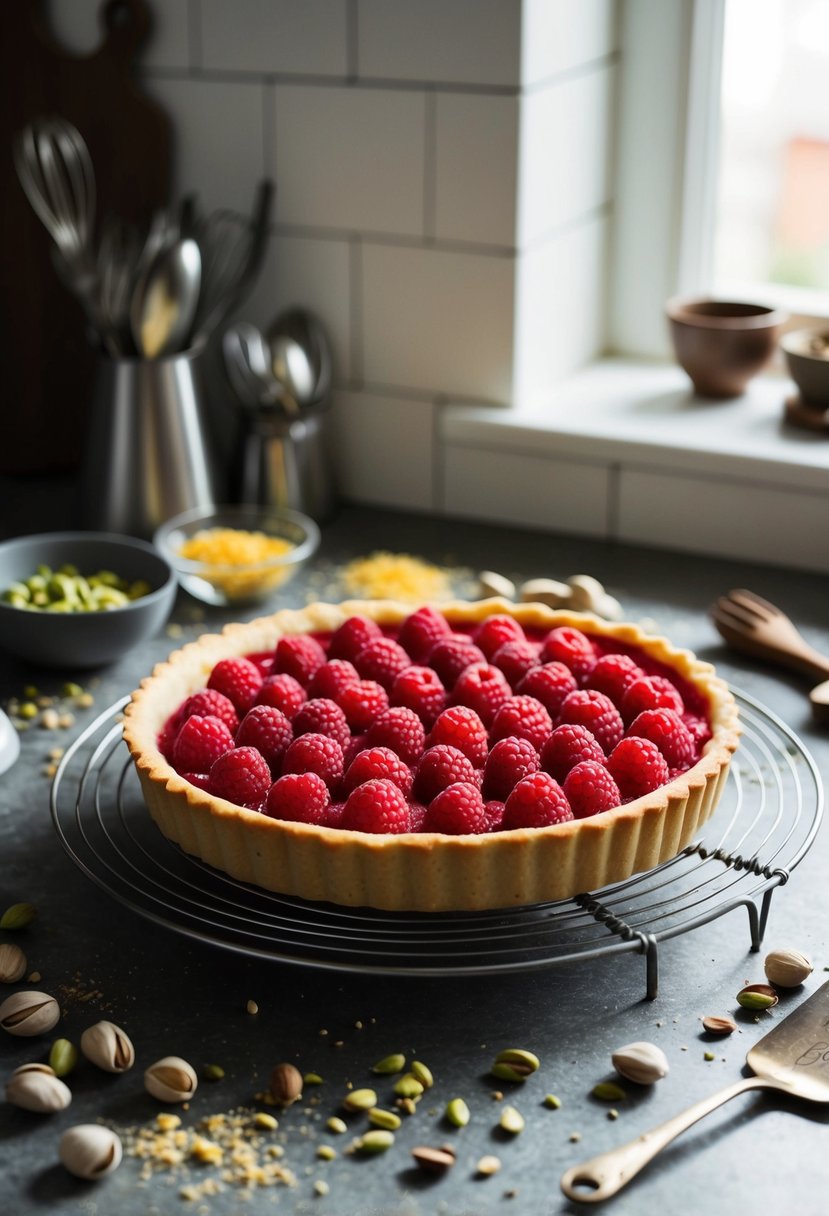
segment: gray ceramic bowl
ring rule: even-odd
[[[88,668],[111,664],[139,642],[154,635],[166,623],[175,599],[178,581],[170,566],[149,543],[121,535],[89,532],[60,532],[20,537],[0,544],[0,594],[16,581],[23,581],[33,575],[40,564],[56,569],[68,563],[77,567],[81,574],[90,575],[105,568],[130,581],[140,579],[148,581],[152,591],[122,607],[104,611],[64,613],[26,610],[0,601],[0,648],[20,658],[44,667],[63,668]]]
[[[792,331],[784,335],[781,342],[790,374],[798,387],[803,404],[822,410],[829,408],[829,330],[821,329]]]

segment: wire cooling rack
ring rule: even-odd
[[[816,765],[798,737],[768,708],[734,689],[744,730],[718,809],[700,837],[680,855],[657,868],[610,887],[568,900],[492,912],[446,914],[394,913],[316,903],[278,895],[236,881],[183,852],[158,832],[144,805],[135,771],[121,738],[120,716],[127,698],[104,710],[66,751],[54,778],[51,793],[51,815],[63,846],[82,871],[113,898],[147,918],[185,935],[248,955],[323,969],[412,976],[469,975],[528,971],[625,952],[645,957],[647,996],[657,995],[659,943],[700,927],[741,906],[747,910],[752,950],[760,949],[774,889],[785,884],[814,841],[822,816],[822,785]]]

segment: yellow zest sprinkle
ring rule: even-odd
[[[290,565],[271,564],[291,552],[295,546],[284,538],[270,536],[260,531],[216,527],[199,531],[185,541],[179,549],[180,556],[190,561],[203,563],[205,568],[200,572],[202,576],[230,599],[241,599],[279,586],[290,572]]]
[[[379,551],[364,558],[358,558],[348,564],[343,571],[343,580],[349,594],[368,599],[391,599],[409,603],[443,599],[449,594],[449,581],[446,571],[410,555]]]

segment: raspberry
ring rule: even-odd
[[[562,784],[573,767],[586,760],[604,763],[604,752],[591,732],[585,727],[574,723],[557,727],[542,747],[540,754],[540,767]]]
[[[243,715],[254,703],[263,683],[263,675],[253,662],[245,657],[220,660],[213,668],[207,682],[208,689],[214,689],[224,694],[231,701],[239,715]]]
[[[415,711],[427,727],[431,726],[445,706],[446,692],[436,673],[429,667],[411,665],[401,672],[395,680],[391,690],[390,701],[391,706],[405,706]]]
[[[320,822],[320,826],[337,829],[342,828],[342,818],[344,810],[344,802],[331,802],[326,809]]]
[[[264,758],[255,747],[242,746],[227,752],[216,759],[210,770],[209,789],[212,794],[239,805],[258,810],[267,795],[271,784],[271,772]]]
[[[387,691],[391,689],[397,676],[410,665],[409,657],[400,645],[391,638],[381,637],[371,641],[359,653],[354,660],[354,664],[361,677],[374,681],[382,685]]]
[[[477,834],[485,832],[488,826],[483,800],[477,786],[468,783],[458,782],[449,786],[438,794],[431,802],[425,816],[422,830],[426,832],[437,832],[452,835]]]
[[[256,699],[256,704],[268,705],[278,709],[291,719],[306,699],[307,694],[301,684],[293,677],[287,674],[280,674],[266,677]]]
[[[207,773],[217,758],[234,747],[234,739],[228,727],[221,719],[211,716],[192,715],[183,723],[173,744],[172,755],[173,766],[180,772],[190,772]]]
[[[422,803],[415,801],[409,802],[409,831],[414,832],[419,832],[423,830],[423,825],[427,811],[427,807]]]
[[[577,765],[570,771],[563,784],[563,791],[570,804],[574,817],[578,819],[585,818],[620,805],[621,797],[619,790],[613,778],[604,765],[592,760],[586,760]]]
[[[464,754],[471,762],[475,768],[482,768],[486,762],[488,749],[488,739],[486,729],[477,713],[467,706],[453,706],[444,710],[436,720],[428,737],[426,746],[431,747],[441,743],[451,745]]]
[[[501,830],[511,830],[519,828],[541,828],[572,820],[574,815],[564,791],[549,774],[540,771],[523,778],[515,787],[506,800]]]
[[[620,703],[620,707],[624,721],[629,724],[643,711],[662,708],[671,709],[680,714],[684,712],[683,700],[674,685],[667,678],[643,675],[628,686]]]
[[[181,773],[182,778],[203,791],[209,792],[210,788],[210,781],[209,774],[201,773]]]
[[[505,614],[495,614],[482,621],[472,634],[472,640],[481,650],[487,659],[491,660],[497,651],[507,642],[526,641],[522,627],[514,618]]]
[[[533,697],[524,695],[514,695],[503,703],[497,711],[493,720],[490,731],[491,740],[495,741],[509,737],[515,737],[527,739],[538,750],[553,731],[553,723],[549,714],[542,704]]]
[[[325,698],[336,699],[337,694],[349,684],[356,683],[359,679],[358,673],[352,663],[346,660],[334,659],[325,663],[317,670],[308,687],[308,695],[312,698]]]
[[[425,751],[418,765],[415,778],[414,791],[417,798],[428,805],[439,793],[450,785],[460,782],[476,784],[475,770],[466,756],[455,748],[445,744],[439,744]]]
[[[364,743],[367,747],[386,747],[393,751],[408,765],[414,764],[423,753],[425,744],[425,729],[418,715],[411,709],[404,707],[390,707],[380,713],[366,732]]]
[[[552,718],[557,718],[561,706],[566,696],[577,689],[577,681],[568,667],[556,660],[530,669],[517,687],[518,694],[532,696],[542,703]]]
[[[234,735],[239,725],[239,717],[233,704],[228,697],[215,689],[206,688],[189,697],[182,707],[181,714],[181,722],[193,715],[219,717],[227,726]]]
[[[505,800],[513,789],[523,778],[539,770],[539,758],[535,748],[527,739],[515,737],[507,737],[496,742],[489,754],[484,771],[483,786],[485,798]]]
[[[614,748],[607,761],[607,768],[616,782],[623,800],[628,801],[650,792],[669,781],[669,772],[667,763],[655,743],[645,738],[630,736],[625,738]]]
[[[485,657],[482,651],[467,638],[453,636],[437,643],[428,656],[428,664],[435,671],[445,688],[451,689],[463,671],[473,664],[486,662]]]
[[[408,654],[413,663],[419,664],[424,662],[436,643],[451,633],[450,627],[444,616],[432,607],[424,606],[407,617],[401,627],[398,639],[399,643]]]
[[[465,705],[475,710],[486,727],[490,726],[498,709],[511,695],[511,690],[506,678],[500,670],[486,663],[480,663],[467,667],[458,679],[452,693],[452,703]]]
[[[345,804],[341,822],[341,828],[371,833],[402,833],[409,830],[409,807],[403,794],[391,781],[375,778],[358,787],[350,794]]]
[[[251,708],[243,719],[237,731],[235,739],[237,746],[251,746],[256,748],[265,759],[272,773],[276,775],[280,769],[282,758],[293,737],[292,724],[281,711],[271,706],[259,705]]]
[[[388,695],[381,685],[370,680],[359,680],[342,689],[335,699],[345,714],[350,730],[356,733],[366,731],[380,714],[388,707]]]
[[[356,615],[349,618],[335,630],[330,639],[328,650],[328,659],[344,659],[353,662],[359,652],[372,640],[382,636],[381,628],[377,623],[363,616]]]
[[[390,749],[381,746],[362,750],[352,761],[346,770],[342,785],[343,792],[347,795],[360,785],[372,779],[382,779],[392,781],[407,798],[411,792],[413,780],[411,769]]]
[[[496,651],[492,658],[492,664],[500,669],[505,675],[513,690],[517,690],[518,685],[531,669],[539,666],[540,662],[538,648],[526,640],[517,640],[507,642]]]
[[[166,759],[173,763],[173,750],[176,738],[184,719],[183,704],[168,718],[157,737],[157,743],[159,750]]]
[[[578,682],[582,682],[592,669],[595,661],[595,654],[589,638],[578,629],[566,625],[552,629],[543,642],[540,656],[542,662],[558,661],[564,663],[573,673]]]
[[[671,770],[684,770],[692,765],[694,758],[694,740],[692,734],[677,713],[671,709],[654,709],[642,711],[633,721],[628,731],[628,735],[642,737],[656,744]]]
[[[501,801],[490,799],[485,802],[484,809],[487,825],[487,831],[492,832],[501,830],[505,808],[505,803]]]
[[[700,754],[705,744],[711,737],[711,729],[709,724],[706,719],[687,713],[682,718],[694,741],[695,752],[695,756]]]
[[[585,687],[601,692],[610,698],[616,706],[620,707],[625,693],[632,683],[643,677],[644,673],[630,656],[622,653],[612,653],[600,656],[585,681]]]
[[[589,729],[605,753],[609,754],[624,735],[624,725],[621,716],[612,701],[604,694],[588,688],[568,694],[563,703],[559,715],[559,723],[581,724]]]
[[[326,661],[325,653],[319,642],[307,633],[282,637],[277,644],[272,669],[274,674],[287,674],[293,676],[302,686],[307,687],[316,672]]]
[[[278,819],[311,824],[321,824],[330,805],[330,796],[326,782],[315,772],[306,772],[299,774],[286,774],[279,778],[271,787],[267,795],[264,810],[267,815]]]
[[[283,774],[314,772],[322,777],[329,789],[333,788],[341,779],[343,774],[343,754],[342,749],[337,741],[321,734],[305,734],[294,740],[286,750],[283,760]]]
[[[310,733],[316,733],[328,736],[336,740],[344,750],[351,740],[351,734],[345,714],[341,707],[332,700],[324,698],[313,698],[301,706],[293,720],[293,732],[295,737]]]

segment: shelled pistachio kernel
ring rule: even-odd
[[[327,1144],[322,1144],[317,1147],[316,1152],[316,1157],[323,1160],[330,1161],[336,1159],[338,1154],[332,1146]]]
[[[432,1088],[434,1084],[434,1078],[429,1068],[420,1061],[414,1060],[410,1067],[410,1074],[426,1089]]]
[[[455,1164],[455,1155],[445,1148],[434,1148],[427,1146],[418,1146],[411,1150],[411,1154],[416,1163],[424,1172],[433,1173],[444,1173]]]
[[[326,1129],[334,1134],[343,1134],[348,1130],[347,1125],[344,1120],[336,1116],[332,1116],[326,1120]]]
[[[706,1033],[724,1036],[732,1034],[737,1028],[736,1022],[731,1017],[710,1016],[702,1017],[702,1025]]]
[[[483,1177],[489,1177],[494,1175],[500,1171],[502,1164],[499,1158],[495,1155],[487,1154],[478,1160],[476,1168],[476,1172]]]
[[[59,1038],[53,1042],[49,1057],[49,1064],[58,1078],[69,1074],[74,1069],[78,1059],[78,1051],[74,1044],[64,1038]]]
[[[277,1119],[273,1116],[266,1112],[257,1112],[253,1121],[255,1126],[260,1129],[267,1130],[276,1130],[279,1125]]]
[[[392,1131],[398,1130],[402,1124],[402,1120],[396,1113],[381,1108],[373,1107],[368,1112],[368,1120],[373,1126]]]
[[[768,1010],[777,1004],[779,999],[773,988],[767,985],[757,984],[752,984],[744,987],[737,995],[737,1001],[740,1006],[749,1010],[760,1011]]]
[[[549,1109],[560,1109],[562,1104],[560,1099],[555,1095],[551,1094],[547,1094],[542,1102],[544,1106]]]
[[[222,1080],[225,1076],[225,1071],[220,1065],[214,1064],[207,1064],[203,1070],[203,1075],[206,1081],[215,1082]]]
[[[352,1112],[367,1111],[377,1106],[377,1095],[375,1091],[369,1088],[363,1088],[350,1091],[346,1094],[342,1101],[343,1108]]]
[[[618,1085],[612,1082],[600,1082],[594,1086],[591,1091],[591,1095],[599,1100],[611,1102],[621,1101],[625,1100],[627,1096],[625,1091]]]
[[[28,965],[26,957],[21,948],[13,943],[1,943],[0,948],[0,983],[13,984],[20,980],[25,973]]]
[[[390,1075],[401,1072],[406,1067],[406,1059],[404,1055],[400,1053],[393,1053],[384,1057],[371,1066],[370,1071],[377,1075]]]
[[[416,1099],[422,1095],[424,1091],[424,1084],[411,1073],[407,1073],[398,1079],[393,1088],[393,1092],[397,1097]]]
[[[384,1152],[393,1146],[395,1141],[394,1135],[391,1131],[383,1129],[372,1129],[363,1134],[355,1143],[354,1147],[359,1153],[374,1154]]]
[[[36,918],[37,910],[33,904],[21,902],[10,906],[4,912],[0,918],[0,929],[12,931],[18,931],[28,926]]]
[[[305,1085],[320,1085],[324,1084],[324,1080],[322,1076],[314,1072],[308,1072],[303,1075],[303,1081]]]
[[[466,1126],[470,1120],[470,1112],[466,1103],[463,1098],[458,1097],[450,1100],[446,1105],[445,1110],[445,1116],[449,1123],[456,1127],[460,1128]]]
[[[525,1129],[525,1120],[519,1111],[514,1106],[508,1105],[503,1108],[499,1121],[499,1127],[506,1132],[513,1134],[519,1134]]]
[[[498,1054],[490,1071],[491,1075],[501,1080],[521,1082],[538,1070],[540,1066],[540,1061],[534,1053],[520,1049],[507,1049]]]
[[[812,961],[804,953],[791,949],[781,949],[769,953],[764,959],[764,968],[766,976],[770,983],[777,987],[792,988],[801,985],[808,977],[814,969]]]

